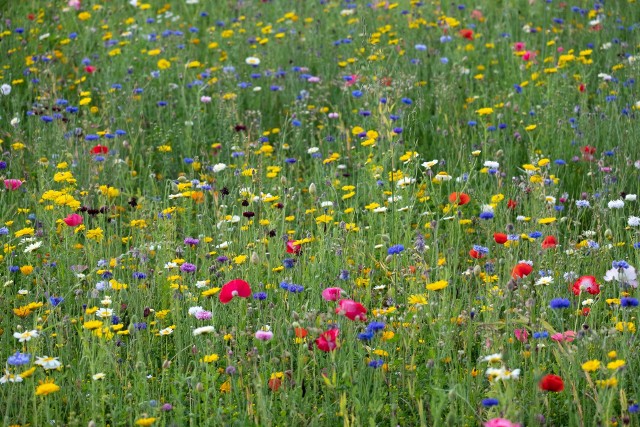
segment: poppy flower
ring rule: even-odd
[[[341,296],[344,291],[341,288],[337,287],[329,287],[331,288],[327,288],[322,291],[322,296],[324,300],[329,301],[335,301],[339,300]]]
[[[65,218],[62,220],[66,223],[65,224],[71,227],[75,227],[83,223],[83,217],[76,213],[74,213],[69,215]]]
[[[517,206],[517,202],[511,199],[509,199],[507,203],[507,208],[513,210]]]
[[[494,233],[493,237],[495,242],[502,245],[503,244],[506,242],[507,242],[508,238],[507,234],[503,233]]]
[[[298,327],[294,328],[294,333],[296,338],[303,338],[307,336],[308,335],[308,331],[305,329],[301,327]]]
[[[449,195],[449,199],[450,203],[456,203],[460,206],[464,205],[470,202],[471,199],[470,196],[465,193],[461,193],[453,192]]]
[[[541,390],[553,392],[561,392],[564,388],[564,383],[561,377],[553,374],[548,374],[543,377],[539,382],[539,386]]]
[[[533,271],[533,267],[529,264],[525,263],[519,263],[513,268],[511,276],[515,279],[522,278],[527,276]]]
[[[93,155],[102,155],[107,154],[109,150],[108,147],[99,144],[91,148],[90,153]]]
[[[339,301],[339,307],[334,311],[338,314],[344,315],[351,320],[357,320],[366,321],[366,316],[367,310],[362,304],[349,299],[343,299]]]
[[[17,179],[5,179],[4,182],[5,188],[9,190],[17,190],[23,183],[21,180]]]
[[[339,334],[339,329],[331,329],[326,331],[319,336],[315,341],[316,345],[321,351],[328,352],[335,350],[337,347],[337,338]]]
[[[95,66],[89,65],[84,68],[84,69],[87,73],[91,74],[95,72],[97,68]]]
[[[276,391],[280,388],[282,384],[282,380],[280,378],[274,377],[275,378],[271,378],[268,382],[268,386],[272,391]]]
[[[236,296],[246,298],[251,295],[251,290],[250,286],[246,281],[239,279],[234,279],[224,285],[221,289],[219,293],[219,300],[224,304],[228,303]]]
[[[469,29],[461,29],[459,33],[462,37],[469,40],[473,40],[474,39],[473,30]]]
[[[587,292],[592,295],[596,295],[600,293],[600,285],[596,282],[596,278],[593,276],[582,276],[576,280],[572,287],[572,292],[576,295],[580,295],[581,292]]]
[[[300,245],[296,245],[293,240],[290,240],[286,242],[286,252],[291,254],[298,254],[302,251],[300,250],[302,249]]]
[[[557,245],[557,241],[555,237],[551,235],[546,237],[545,237],[542,243],[542,249],[544,249],[555,248]]]

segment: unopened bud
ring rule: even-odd
[[[309,194],[314,195],[315,195],[317,190],[316,189],[316,185],[313,183],[311,183],[308,188]]]
[[[259,264],[259,257],[257,253],[258,252],[253,251],[250,259],[251,263],[256,265]]]
[[[204,387],[202,383],[200,382],[197,383],[195,388],[197,392],[202,392],[204,391]]]

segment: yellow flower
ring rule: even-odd
[[[215,362],[219,360],[219,357],[216,353],[204,356],[203,361],[203,362],[208,363],[210,363]]]
[[[607,368],[611,370],[615,370],[625,366],[625,361],[623,360],[616,360],[611,362],[610,361],[607,365]]]
[[[586,372],[593,372],[599,369],[602,363],[598,360],[591,360],[586,362],[581,365],[582,369]]]
[[[102,326],[103,324],[103,322],[99,320],[92,320],[84,323],[83,326],[85,329],[92,330],[96,329]]]
[[[146,418],[141,418],[137,420],[136,420],[135,424],[141,426],[151,426],[156,420],[156,418],[154,417],[150,417]]]
[[[604,380],[597,380],[596,383],[599,387],[606,388],[612,388],[618,385],[618,381],[615,377],[611,377],[611,378]]]
[[[556,221],[556,218],[554,217],[548,217],[546,218],[540,218],[538,221],[539,224],[548,224],[552,223]]]
[[[426,285],[426,289],[429,290],[434,291],[441,290],[447,287],[449,283],[445,280],[441,280],[436,282],[432,283]]]
[[[29,236],[33,236],[35,231],[35,229],[33,228],[24,228],[15,232],[15,237]]]
[[[83,21],[87,20],[91,18],[91,14],[88,12],[82,12],[78,14],[78,19],[82,21]]]
[[[26,266],[21,266],[20,269],[21,273],[25,275],[28,275],[32,273],[34,269],[31,265],[24,265]]]
[[[223,393],[227,393],[231,391],[231,384],[230,380],[228,380],[221,384],[220,388],[220,392]]]
[[[41,383],[36,389],[36,390],[35,394],[38,396],[42,396],[59,391],[60,387],[53,382],[53,380],[49,381],[50,380],[46,380],[46,381]]]
[[[97,228],[88,230],[86,233],[86,238],[94,240],[98,242],[102,241],[103,237],[104,237],[103,232],[103,230],[99,227]]]
[[[481,116],[492,114],[494,111],[493,109],[489,107],[484,107],[486,108],[481,108],[477,110],[476,111],[477,114]]]
[[[318,224],[323,223],[330,223],[333,219],[334,218],[328,215],[322,215],[320,216],[315,218],[315,219]]]

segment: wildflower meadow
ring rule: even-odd
[[[0,10],[0,418],[4,426],[488,426],[639,426],[638,268],[640,263],[640,92],[640,4],[635,0],[505,0],[448,2],[437,0],[213,0],[4,0]]]

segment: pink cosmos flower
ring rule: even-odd
[[[71,227],[75,227],[83,223],[83,217],[76,213],[74,213],[69,215],[65,218],[62,220],[66,223],[65,224]]]
[[[337,287],[329,287],[331,288],[327,288],[322,291],[322,296],[324,300],[329,301],[337,301],[341,297],[343,292],[344,292],[341,288]]]
[[[4,182],[5,188],[12,191],[17,190],[23,183],[21,180],[17,179],[5,179]]]

